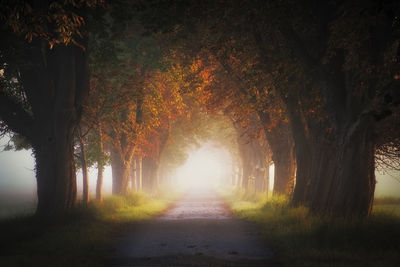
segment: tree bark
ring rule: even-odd
[[[66,47],[61,45],[51,50],[44,51],[39,47],[33,48],[27,62],[34,62],[34,68],[27,67],[21,70],[22,83],[33,114],[33,124],[29,132],[19,132],[31,142],[36,160],[36,173],[38,196],[37,215],[46,217],[55,214],[69,212],[76,204],[76,176],[73,152],[74,138],[74,132],[80,120],[83,101],[87,98],[89,87],[87,53],[76,47]],[[47,62],[41,66],[43,61]]]
[[[137,160],[136,167],[137,165],[137,174],[138,186],[139,190],[143,191],[143,172],[142,157],[138,157]]]
[[[131,173],[130,171],[131,177],[131,187],[133,191],[137,191],[138,187],[137,178],[137,161],[136,157],[133,157],[132,163],[131,166]]]
[[[125,195],[127,194],[129,190],[130,170],[130,160],[126,160],[123,156],[120,151],[116,151],[116,149],[112,147],[111,152],[111,156],[112,178],[112,194],[121,195]]]
[[[79,144],[81,152],[80,159],[81,163],[82,175],[82,201],[85,206],[89,203],[89,187],[88,174],[88,170],[86,152],[84,141],[84,140],[82,136],[80,132],[79,134]]]
[[[255,192],[263,192],[265,185],[266,171],[267,155],[270,151],[264,136],[258,136],[259,119],[256,114],[250,115],[250,130],[243,126],[238,122],[233,122],[233,125],[237,133],[237,137],[241,166],[241,187],[248,191],[250,180]]]
[[[100,202],[102,202],[103,198],[102,190],[103,184],[103,180],[104,166],[102,166],[102,162],[97,161],[98,167],[97,177],[96,190],[96,200]]]
[[[241,156],[242,164],[242,173],[241,186],[244,190],[248,191],[249,179],[251,177],[252,173],[251,159],[249,158],[251,157],[248,145],[246,144],[240,144],[239,142],[239,148]]]
[[[241,163],[240,162],[239,171],[238,169],[238,174],[236,186],[237,188],[241,188],[242,184],[243,174],[243,168]]]
[[[104,152],[103,145],[103,135],[101,125],[100,123],[98,126],[99,147],[99,148],[97,160],[97,167],[98,171],[97,175],[96,192],[96,200],[100,202],[101,202],[103,198],[102,195],[103,177],[104,169],[104,161],[103,156]]]
[[[255,180],[255,192],[258,193],[264,192],[264,188],[266,175],[266,159],[267,147],[263,147],[260,141],[262,140],[258,139],[253,139],[251,143],[251,147],[253,156],[254,174],[253,173]]]
[[[295,206],[304,205],[308,205],[308,188],[310,184],[311,180],[311,169],[312,167],[311,150],[303,148],[296,148],[296,159],[297,163],[296,178],[296,182],[291,203]]]
[[[293,191],[294,185],[295,161],[291,148],[286,148],[289,150],[282,150],[278,152],[277,151],[273,154],[273,158],[275,166],[274,179],[274,184],[273,193],[276,194],[290,195]]]
[[[39,144],[34,145],[34,152],[36,160],[37,193],[38,199],[38,203],[36,213],[39,216],[49,216],[54,214],[67,212],[75,206],[77,194],[76,185],[75,164],[73,158],[73,135],[71,131],[60,131],[59,135],[50,140],[44,137]]]
[[[237,174],[236,167],[235,165],[232,165],[231,178],[231,186],[234,187],[235,187],[236,183],[236,178]]]
[[[347,138],[335,138],[325,145],[325,149],[321,149],[319,154],[314,155],[320,157],[319,165],[313,166],[312,181],[310,189],[310,210],[315,213],[321,213],[331,215],[335,217],[365,217],[371,212],[375,187],[374,144],[373,131],[371,131],[371,124],[366,118],[358,127],[355,131],[346,131]],[[345,140],[343,143],[338,140]]]
[[[158,170],[159,164],[153,159],[149,157],[146,157],[142,159],[142,164],[143,186],[144,190],[150,193],[154,193],[157,188],[158,188],[158,183],[157,185],[158,180],[157,175],[158,177]]]
[[[273,194],[279,194],[289,195],[293,192],[295,177],[296,167],[296,163],[294,155],[294,149],[293,140],[290,134],[290,126],[281,122],[280,121],[279,125],[271,129],[265,129],[265,134],[272,152],[272,160],[275,166],[274,177],[274,183]]]
[[[165,125],[167,126],[162,128],[160,126],[157,130],[157,134],[153,135],[150,140],[153,145],[152,153],[146,157],[142,160],[143,176],[143,181],[145,189],[149,192],[154,193],[157,191],[160,185],[160,177],[159,173],[160,163],[160,158],[161,154],[164,149],[168,139],[169,135],[169,125]]]
[[[338,53],[332,57],[329,63],[324,62],[324,57],[316,57],[307,47],[308,38],[304,38],[291,21],[279,24],[279,30],[284,38],[287,49],[291,51],[301,69],[306,80],[319,91],[322,109],[325,114],[322,119],[325,125],[324,130],[326,131],[324,135],[319,134],[319,138],[310,138],[314,142],[310,143],[312,159],[311,163],[309,192],[306,196],[309,200],[310,209],[312,212],[337,217],[366,217],[371,210],[375,186],[374,165],[374,150],[375,142],[373,135],[376,122],[373,116],[376,101],[378,85],[382,79],[381,74],[376,75],[379,71],[365,75],[359,75],[362,71],[358,65],[353,68],[344,68],[348,56]],[[369,55],[362,64],[368,65],[372,69],[378,70],[385,64],[383,59],[386,52],[381,39],[392,38],[390,34],[382,34],[393,26],[389,24],[382,23],[378,26],[370,28],[371,34],[359,47]],[[328,16],[323,16],[323,23],[316,29],[320,34],[331,25]],[[327,38],[313,42],[324,51],[330,38]],[[319,5],[329,12],[335,13],[335,10],[325,5]]]
[[[270,167],[269,162],[270,161],[267,161],[265,166],[265,170],[264,175],[265,175],[263,188],[263,192],[266,192],[267,196],[268,196],[270,188],[269,189],[270,182],[269,167]]]
[[[311,212],[319,214],[330,215],[336,217],[363,217],[369,214],[371,210],[375,186],[374,165],[374,155],[373,122],[371,117],[367,116],[356,119],[350,115],[348,120],[343,118],[336,121],[335,125],[333,121],[326,121],[324,125],[319,125],[314,122],[301,117],[301,109],[293,97],[288,97],[286,101],[293,132],[297,162],[297,170],[296,185],[291,204],[309,206]],[[337,130],[333,133],[329,133],[325,130],[328,126]]]

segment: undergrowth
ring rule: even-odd
[[[400,205],[400,197],[385,196],[383,197],[379,197],[374,199],[374,205]]]
[[[86,207],[80,205],[69,214],[61,217],[44,220],[31,216],[19,217],[0,221],[0,266],[6,266],[103,266],[106,259],[110,254],[115,241],[114,236],[126,225],[132,222],[152,218],[164,211],[177,196],[177,194],[161,192],[153,197],[139,192],[133,192],[125,196],[111,196],[104,198],[103,203],[92,202]]]
[[[386,208],[375,208],[371,216],[363,220],[343,220],[324,218],[309,214],[306,207],[291,207],[285,197],[281,196],[268,198],[257,196],[252,197],[238,190],[224,194],[234,213],[238,217],[257,222],[260,226],[264,239],[275,251],[276,257],[285,266],[400,266],[400,216]]]

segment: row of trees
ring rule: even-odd
[[[275,164],[274,193],[290,195],[292,205],[307,205],[312,212],[336,216],[367,216],[371,210],[374,192],[376,163],[398,168],[399,150],[399,79],[400,5],[395,1],[290,1],[224,1],[118,1],[111,3],[90,0],[58,2],[36,1],[33,5],[27,1],[1,1],[0,18],[3,24],[1,46],[0,131],[17,133],[26,139],[32,147],[35,155],[38,191],[38,215],[46,216],[70,210],[76,203],[75,154],[84,177],[84,203],[89,201],[87,168],[96,163],[98,170],[97,197],[100,201],[104,166],[110,161],[113,173],[113,194],[126,194],[130,187],[154,190],[167,175],[159,175],[160,163],[165,174],[185,159],[184,148],[190,140],[188,133],[210,137],[211,132],[218,141],[225,142],[227,138],[205,129],[214,122],[201,114],[223,115],[230,120],[228,128],[235,130],[236,141],[230,140],[232,153],[238,162],[240,176],[233,182],[247,189],[251,179],[259,191],[268,191],[268,170],[271,163]]]
[[[210,88],[217,98],[228,94],[226,106],[230,114],[239,115],[238,107],[246,106],[254,112],[249,117],[256,116],[264,129],[276,168],[275,179],[288,182],[284,192],[291,192],[295,173],[296,181],[292,197],[292,205],[307,205],[312,212],[347,217],[368,215],[371,210],[374,195],[376,161],[376,155],[386,154],[398,159],[398,132],[399,80],[399,22],[400,6],[397,1],[307,1],[295,2],[287,1],[228,1],[177,3],[169,2],[171,8],[166,8],[163,1],[154,1],[143,18],[149,28],[156,31],[167,32],[182,43],[182,48],[201,57],[214,67],[214,88]],[[389,124],[395,127],[389,128],[383,126]],[[176,21],[170,17],[181,18]],[[396,167],[396,161],[390,165]]]
[[[116,37],[116,31],[105,40],[99,41],[91,47],[92,55],[91,89],[89,98],[84,107],[84,112],[80,127],[86,129],[86,133],[83,137],[78,130],[78,162],[83,174],[83,199],[86,204],[89,200],[87,168],[96,163],[98,168],[97,199],[101,201],[102,172],[108,158],[112,168],[112,194],[126,195],[130,190],[145,190],[149,192],[155,192],[163,181],[159,180],[165,177],[164,172],[171,171],[171,167],[182,163],[182,161],[174,162],[169,159],[164,160],[161,175],[160,170],[162,154],[168,144],[179,142],[174,136],[170,136],[171,127],[177,127],[177,124],[188,124],[191,117],[198,109],[201,98],[200,92],[207,80],[202,78],[201,62],[189,59],[183,67],[174,55],[160,48],[161,40],[155,36],[144,36],[142,27],[135,20],[131,19]],[[170,153],[174,154],[183,149],[175,145],[170,147]],[[195,134],[195,130],[186,129],[185,133]],[[109,51],[110,55],[106,58],[103,51]],[[85,146],[89,149],[90,153],[86,153]],[[183,134],[180,139],[188,139]]]
[[[5,38],[1,42],[1,71],[0,107],[1,132],[17,135],[14,140],[23,138],[32,148],[36,161],[37,194],[38,198],[37,216],[48,216],[69,211],[76,205],[77,196],[76,185],[76,167],[81,168],[83,173],[83,203],[89,203],[88,167],[97,165],[98,172],[96,198],[102,200],[103,171],[106,164],[111,163],[113,174],[113,193],[123,195],[130,190],[129,185],[154,191],[160,182],[158,172],[162,152],[167,144],[171,123],[187,121],[202,100],[199,94],[207,79],[202,76],[201,62],[189,59],[182,66],[173,53],[164,53],[168,48],[157,35],[145,36],[143,27],[133,15],[141,6],[128,0],[110,4],[102,1],[68,1],[63,3],[43,1],[32,3],[25,1],[1,1],[2,34]]]

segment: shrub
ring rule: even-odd
[[[119,210],[125,207],[126,203],[125,197],[112,195],[105,198],[101,204],[102,207],[100,208],[102,209],[106,212],[114,212]]]
[[[138,206],[142,205],[146,202],[147,202],[149,197],[144,193],[142,192],[129,192],[125,197],[126,204],[130,206]]]

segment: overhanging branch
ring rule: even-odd
[[[9,97],[4,92],[0,92],[0,119],[13,131],[25,137],[30,140],[31,140],[34,121],[32,117],[21,107],[21,105],[16,102]]]

